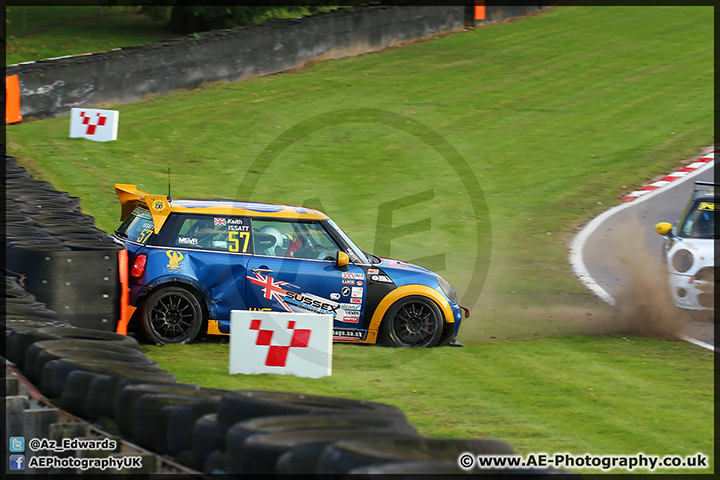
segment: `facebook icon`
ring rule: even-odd
[[[10,470],[25,470],[25,455],[11,455],[9,459],[9,464]]]

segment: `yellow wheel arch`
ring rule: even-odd
[[[448,301],[441,293],[434,289],[423,285],[406,285],[397,288],[384,297],[376,309],[369,326],[369,334],[366,343],[375,343],[377,340],[377,335],[381,321],[389,309],[396,301],[408,296],[415,295],[424,296],[434,301],[444,314],[445,322],[454,324],[455,320],[451,308]]]

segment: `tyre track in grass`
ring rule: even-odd
[[[654,225],[661,221],[675,222],[685,208],[696,180],[714,181],[714,151],[711,147],[700,157],[684,168],[623,197],[624,203],[608,210],[591,220],[574,238],[570,246],[569,260],[574,273],[583,284],[602,300],[618,309],[618,319],[636,333],[652,336],[674,336],[707,349],[714,350],[714,323],[678,317],[669,296],[666,271],[660,254],[662,239],[654,230]]]

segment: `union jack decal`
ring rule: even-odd
[[[287,284],[287,282],[281,281],[276,281],[270,276],[264,276],[259,273],[253,272],[256,277],[247,276],[246,278],[250,280],[254,284],[263,287],[264,298],[278,301],[287,312],[293,312],[284,301],[284,297],[288,291],[280,287]]]

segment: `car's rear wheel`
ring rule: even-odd
[[[441,338],[443,331],[443,325],[442,314],[435,302],[428,298],[416,295],[403,298],[394,303],[387,312],[381,324],[381,342],[389,346],[398,347],[431,347],[437,345]]]
[[[144,302],[140,325],[141,332],[148,341],[161,344],[182,343],[189,343],[199,335],[203,322],[203,310],[198,300],[194,294],[181,287],[167,287],[159,290],[151,294]]]

